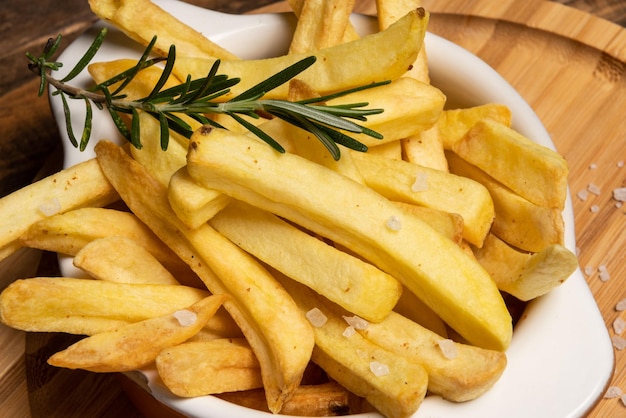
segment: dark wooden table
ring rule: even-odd
[[[62,33],[67,44],[92,24],[96,20],[89,9],[87,0],[41,1],[3,0],[0,6],[0,55],[4,67],[0,81],[0,197],[5,195],[31,182],[39,175],[60,169],[60,139],[46,99],[37,98],[38,79],[28,71],[25,53],[29,51],[38,52],[49,38]],[[43,406],[46,402],[54,402],[59,405],[56,416],[113,416],[138,417],[142,416],[128,398],[115,376],[89,375],[89,389],[83,388],[74,395],[69,387],[67,393],[53,393],[52,397],[31,401],[30,413],[35,417],[51,416],[51,411]],[[558,0],[560,2],[622,25],[626,26],[626,0]],[[4,385],[9,374],[26,374],[24,363],[6,364],[6,360],[0,359],[0,410],[5,411],[14,403],[20,402],[18,392],[24,388]],[[187,2],[216,10],[233,13],[245,13],[270,4],[276,0],[188,0]],[[54,274],[56,270],[55,258],[44,255],[39,266],[39,274]],[[96,402],[110,407],[97,410],[90,409],[90,399],[107,396],[106,402]],[[0,291],[7,285],[11,277],[0,277]],[[31,380],[31,391],[36,389],[37,381]],[[76,399],[81,399],[84,410],[77,406]],[[12,341],[0,340],[4,345]],[[37,344],[31,344],[33,350]]]

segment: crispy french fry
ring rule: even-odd
[[[365,182],[368,186],[389,199],[428,207],[434,209],[459,214],[463,220],[463,238],[477,246],[482,245],[482,241],[489,231],[494,219],[494,205],[487,189],[479,183],[470,179],[445,172],[424,167],[404,161],[392,160],[369,154],[353,152],[353,158]]]
[[[401,294],[402,288],[397,280],[373,266],[343,252],[308,234],[271,214],[241,202],[233,201],[223,210],[210,220],[210,225],[243,249],[289,277],[308,286],[353,313],[371,321],[380,321],[392,310]]]
[[[322,417],[347,415],[345,414],[363,412],[356,397],[336,382],[330,382],[312,385],[303,385],[297,388],[292,397],[284,405],[281,414],[289,416]],[[224,393],[216,396],[233,403],[257,410],[269,412],[265,403],[265,396],[262,389],[239,392]]]
[[[474,399],[489,390],[502,374],[506,366],[507,361],[505,353],[453,342],[444,338],[397,314],[391,313],[385,320],[378,324],[370,324],[364,329],[359,331],[365,338],[374,343],[401,356],[406,356],[410,361],[422,365],[428,373],[428,390],[451,401],[460,402]],[[452,353],[446,352],[446,346],[441,344],[452,344]]]
[[[173,210],[181,221],[188,227],[194,229],[206,222],[227,205],[230,200],[228,196],[222,193],[199,186],[191,179],[187,172],[186,167],[183,167],[171,176],[168,189],[168,200]]]
[[[19,237],[37,222],[57,214],[88,206],[104,206],[120,199],[103,174],[97,162],[92,159],[56,173],[20,189],[0,199],[0,215],[3,221],[0,227],[0,261],[23,247]]]
[[[3,323],[17,329],[36,332],[61,332],[84,335],[90,335],[111,330],[124,325],[167,314],[186,307],[209,295],[208,291],[179,285],[143,284],[130,284],[109,282],[87,279],[63,278],[35,278],[17,280],[6,288],[0,296],[0,314]]]
[[[562,244],[564,239],[564,224],[561,209],[543,207],[533,204],[501,184],[477,167],[470,164],[453,153],[448,151],[446,155],[449,162],[451,172],[474,180],[485,186],[493,199],[495,213],[495,217],[491,232],[508,243],[520,249],[537,253],[550,244]]]
[[[206,224],[194,230],[190,230],[178,221],[167,200],[167,190],[138,163],[132,160],[122,149],[107,141],[100,141],[95,148],[98,160],[106,175],[129,207],[171,248],[188,263],[213,293],[227,293],[232,296],[224,305],[243,332],[259,360],[269,409],[274,412],[278,412],[297,387],[309,360],[314,342],[311,328],[301,314],[288,294],[260,264]]]
[[[162,264],[143,247],[127,237],[109,236],[92,241],[79,250],[73,259],[74,265],[97,279],[122,283],[142,283],[165,284],[171,285],[180,284]]]
[[[313,318],[316,345],[311,359],[331,377],[353,393],[364,398],[384,415],[391,418],[409,417],[418,409],[426,393],[428,377],[423,367],[374,344],[362,337],[349,322],[333,311],[328,302],[311,290],[300,284],[285,278],[280,281],[289,291],[302,311],[310,315],[314,312]]]
[[[545,294],[565,281],[576,269],[578,265],[576,256],[566,248],[558,244],[549,245],[537,253],[522,252],[512,247],[491,233],[485,240],[485,245],[479,249],[474,249],[474,253],[477,259],[488,271],[500,289],[523,301],[528,301]]]
[[[463,219],[460,215],[440,210],[403,202],[393,202],[403,209],[408,211],[433,227],[441,234],[447,237],[453,241],[460,244],[463,238],[462,235],[464,226]]]
[[[401,140],[402,150],[405,160],[412,163],[446,172],[448,171],[447,161],[445,155],[439,127],[437,122],[433,127]]]
[[[133,213],[104,208],[81,208],[44,219],[34,224],[24,233],[20,239],[25,246],[70,255],[74,255],[87,244],[96,239],[111,236],[118,236],[130,238],[145,248],[151,254],[164,265],[167,270],[176,275],[183,273],[188,273],[189,268],[143,223]]]
[[[360,37],[353,25],[350,22],[344,31],[343,42],[344,43],[356,40]],[[287,0],[294,13],[298,18],[301,14],[302,8],[303,8],[304,0]]]
[[[444,338],[448,336],[448,330],[446,325],[437,314],[411,292],[404,290],[394,309],[395,312],[419,324]]]
[[[366,36],[358,40],[328,48],[315,53],[317,62],[298,76],[320,94],[325,94],[343,89],[365,85],[375,81],[392,80],[402,75],[414,60],[422,45],[429,14],[413,11],[383,32]],[[221,97],[224,101],[230,99],[310,54],[290,54],[279,57],[257,60],[221,60],[220,71],[232,77],[241,78],[241,82],[232,88],[230,94]],[[194,78],[205,77],[215,60],[178,57],[173,72],[181,79],[186,79],[188,74]],[[283,85],[269,92],[266,97],[287,97],[289,85]]]
[[[421,0],[376,0],[377,16],[380,30],[384,30],[411,10],[415,10],[422,7],[423,5]],[[414,63],[407,72],[405,76],[413,78],[426,83],[430,82],[427,59],[427,52],[425,47],[422,47]]]
[[[250,346],[244,338],[234,339],[229,338],[198,342],[191,342],[169,347],[160,352],[155,360],[158,373],[165,384],[175,395],[183,397],[191,397],[261,388],[263,385],[261,377],[260,366]]]
[[[354,5],[354,0],[304,0],[295,30],[293,34],[289,50],[289,53],[308,53],[343,43],[344,35],[346,29],[350,23],[349,19]]]
[[[462,139],[465,134],[478,122],[485,119],[492,120],[507,126],[511,126],[511,111],[507,106],[494,103],[481,105],[467,108],[447,109],[443,111],[437,124],[441,140],[445,149],[450,150],[453,144]]]
[[[195,133],[191,141],[188,162],[188,173],[200,184],[220,191],[286,218],[351,249],[396,278],[425,302],[447,323],[475,345],[504,351],[509,344],[512,333],[511,320],[501,296],[492,280],[480,265],[454,243],[417,218],[401,210],[393,203],[372,190],[326,168],[291,154],[280,154],[260,141],[218,129],[201,129]],[[336,207],[346,208],[337,212]]]
[[[401,140],[394,141],[388,142],[378,145],[368,147],[368,153],[383,156],[386,158],[399,160],[403,159],[402,156],[402,147]]]
[[[166,315],[123,326],[111,331],[99,333],[81,340],[62,351],[56,353],[48,359],[48,364],[58,367],[89,370],[95,372],[122,372],[138,369],[154,361],[159,353],[164,349],[182,343],[198,332],[214,314],[228,296],[224,295],[211,295],[185,308]]]
[[[146,46],[157,33],[158,36],[154,51],[163,56],[167,54],[170,45],[176,45],[177,52],[180,56],[201,57],[214,57],[224,59],[236,59],[235,55],[206,38],[199,32],[193,29],[159,7],[149,0],[90,0],[89,3],[92,11],[102,19],[111,23],[125,33],[132,39]]]
[[[566,200],[568,167],[564,158],[556,152],[531,141],[505,125],[487,120],[479,122],[459,141],[453,144],[452,149],[459,157],[476,166],[527,200],[539,206],[551,208],[563,209]]]

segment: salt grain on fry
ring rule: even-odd
[[[355,328],[352,326],[347,326],[342,335],[347,338],[349,338],[355,334],[356,332]]]
[[[177,320],[181,326],[186,327],[193,325],[196,322],[197,318],[197,314],[191,311],[187,310],[179,310],[173,313],[173,315]]]
[[[439,347],[443,355],[448,359],[452,359],[456,358],[458,354],[456,345],[453,340],[449,339],[442,339],[438,341],[438,343]]]
[[[394,215],[388,218],[386,222],[386,227],[391,230],[395,231],[399,231],[401,228],[401,221],[399,217]]]
[[[48,216],[52,216],[58,214],[62,208],[59,199],[55,197],[46,201],[39,205],[38,209],[43,215]]]
[[[324,325],[327,321],[327,317],[326,316],[320,309],[316,308],[313,308],[306,313],[306,317],[309,321],[314,327],[320,327]]]
[[[351,326],[356,330],[364,330],[368,328],[369,322],[366,320],[355,315],[350,317],[346,316],[343,316],[343,319]]]
[[[384,376],[389,374],[390,372],[389,368],[386,364],[375,361],[371,361],[373,362],[370,362],[370,369],[375,376]]]
[[[428,190],[428,175],[425,173],[418,173],[414,182],[412,186],[411,185],[411,190],[414,192],[420,192]]]

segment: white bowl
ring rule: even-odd
[[[488,393],[473,401],[456,404],[429,395],[414,417],[547,418],[579,417],[585,414],[604,392],[614,367],[613,349],[603,320],[583,275],[578,270],[559,288],[529,304],[522,319],[516,326],[511,346],[507,351],[508,365],[502,377]],[[514,128],[536,142],[554,149],[552,141],[535,113],[517,92],[489,66],[474,55],[450,42],[429,33],[426,40],[432,84],[444,91],[450,103],[466,106],[495,102],[507,105],[512,109]],[[288,14],[237,16],[221,14],[172,0],[157,0],[159,5],[224,47],[245,58],[256,58],[282,54],[286,51],[294,25],[294,19]],[[184,399],[174,396],[162,384],[153,370],[143,370],[149,389],[155,398],[172,408],[190,417],[268,418],[273,415],[231,404],[213,396]],[[85,152],[79,152],[66,141],[64,166],[69,166],[93,156],[93,146],[99,138],[120,139],[107,114],[97,113],[94,119],[93,140]],[[96,60],[109,60],[124,57],[139,56],[142,50],[118,31],[111,30]],[[82,55],[102,25],[98,24],[71,44],[60,57],[60,61],[71,65]],[[574,218],[570,198],[564,211],[566,247],[575,252]],[[362,34],[377,30],[374,19],[354,14],[353,23]],[[66,136],[63,112],[59,100],[53,99],[51,103],[62,137]],[[76,117],[72,122],[77,133],[82,127],[82,103],[72,103]],[[70,260],[61,260],[64,274],[73,274]],[[91,79],[85,72],[76,82],[87,85]],[[353,415],[363,417],[381,417],[375,413]]]

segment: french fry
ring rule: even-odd
[[[576,269],[578,265],[576,255],[563,246],[558,244],[549,245],[537,253],[522,252],[512,247],[491,233],[486,239],[483,248],[473,250],[478,261],[485,267],[501,290],[510,294],[523,301],[528,301],[543,295],[547,293],[565,281]]]
[[[88,279],[64,278],[35,278],[17,280],[7,287],[0,295],[0,314],[3,323],[14,328],[34,332],[62,332],[83,335],[91,335],[115,329],[121,326],[159,316],[166,315],[190,305],[209,295],[208,291],[180,285],[138,284],[115,283]]]
[[[22,188],[0,199],[0,215],[3,221],[0,227],[0,260],[4,259],[24,246],[19,237],[37,222],[57,214],[88,206],[104,206],[119,200],[119,197],[101,171],[96,161],[92,159],[61,171]]]
[[[293,395],[284,405],[281,414],[289,416],[321,417],[334,416],[342,416],[351,413],[357,413],[361,412],[360,402],[356,397],[336,382],[332,382],[310,385],[302,385],[296,389]],[[216,396],[228,401],[249,408],[269,412],[265,403],[265,395],[261,389],[246,391],[224,393]]]
[[[449,109],[444,110],[440,116],[437,126],[445,150],[452,150],[452,145],[463,138],[464,135],[478,122],[482,120],[492,120],[507,126],[511,127],[511,111],[507,106],[495,103],[490,103],[467,108]]]
[[[415,10],[422,7],[423,5],[421,0],[377,0],[376,3],[378,24],[380,30],[384,30],[411,10]],[[425,47],[422,47],[415,61],[405,75],[428,84],[430,80],[427,59],[427,52]]]
[[[367,186],[388,198],[392,200],[424,206],[446,212],[459,214],[463,220],[463,238],[477,246],[481,246],[482,242],[489,231],[494,219],[494,205],[487,189],[482,185],[474,180],[437,170],[424,167],[404,161],[392,160],[369,154],[353,152],[352,156]]]
[[[433,127],[401,140],[403,156],[406,161],[426,167],[446,172],[449,171],[445,154],[439,126],[437,122]]]
[[[353,25],[350,22],[345,29],[343,38],[342,42],[344,43],[353,41],[359,39],[360,37]],[[298,18],[301,14],[302,8],[303,8],[304,0],[287,0],[294,13]]]
[[[315,52],[322,49],[343,43],[344,35],[346,29],[350,24],[350,15],[354,6],[354,0],[304,0],[292,38],[289,50],[289,53],[306,53]]]
[[[483,120],[475,125],[461,140],[454,143],[452,149],[457,155],[471,164],[476,166],[527,200],[539,206],[551,208],[563,209],[566,200],[568,167],[564,158],[554,151],[531,141],[505,125],[487,120]]]
[[[381,348],[362,337],[349,323],[332,309],[325,300],[310,289],[284,277],[281,282],[288,290],[304,313],[315,312],[314,326],[316,346],[313,352],[312,360],[323,369],[330,377],[355,394],[364,398],[385,416],[391,418],[409,417],[419,408],[426,393],[428,377],[423,367],[416,363],[408,361],[403,357]],[[320,318],[325,320],[317,323]]]
[[[473,179],[486,187],[493,200],[495,217],[491,232],[513,246],[526,251],[538,252],[547,246],[553,244],[562,244],[564,239],[564,224],[561,209],[543,207],[533,204],[501,184],[486,173],[451,152],[446,152],[451,172],[461,176]]]
[[[364,329],[358,331],[369,341],[423,366],[428,374],[428,390],[454,402],[462,402],[477,398],[491,388],[500,377],[505,369],[507,361],[505,353],[498,351],[484,349],[469,345],[452,342],[406,318],[393,312],[383,322],[376,324],[370,324]],[[440,344],[452,344],[452,352],[448,353],[445,346]]]
[[[132,240],[124,237],[114,236],[109,236],[92,241],[79,250],[73,259],[74,266],[86,272],[93,277],[102,280],[124,283],[147,283],[172,285],[180,284],[162,264],[143,247]]]
[[[167,270],[176,275],[189,272],[189,267],[162,242],[158,238],[151,230],[132,213],[106,208],[82,208],[44,219],[34,224],[24,233],[20,239],[25,246],[51,251],[73,256],[86,245],[95,239],[112,236],[126,237],[132,239],[144,248],[165,266]]]
[[[229,338],[198,342],[188,342],[178,345],[169,347],[160,352],[155,360],[158,373],[165,384],[175,395],[183,397],[193,397],[259,388],[263,387],[259,363],[248,343],[243,338],[235,339]]]
[[[433,227],[441,234],[447,237],[453,241],[459,244],[463,241],[463,231],[464,225],[463,218],[458,214],[408,203],[395,201],[395,204],[416,216]]]
[[[224,295],[211,295],[185,308],[166,315],[123,326],[111,331],[99,333],[81,340],[62,351],[53,354],[48,360],[48,364],[58,367],[73,369],[82,369],[95,372],[121,372],[134,370],[145,366],[154,361],[162,350],[182,343],[198,332],[214,314],[228,296]]]
[[[193,29],[159,7],[149,0],[89,0],[91,10],[102,19],[109,22],[121,30],[132,39],[145,46],[150,42],[154,35],[158,35],[154,51],[164,57],[167,53],[171,44],[176,45],[177,52],[180,56],[201,57],[214,57],[224,59],[236,59],[236,56],[205,37],[199,32]]]
[[[353,313],[374,322],[381,321],[392,310],[401,294],[402,288],[397,280],[373,266],[341,251],[308,234],[271,214],[241,202],[232,201],[228,206],[209,221],[210,225],[243,249],[287,276],[313,289]]]
[[[243,332],[259,360],[269,409],[274,412],[278,412],[297,387],[309,360],[314,342],[311,328],[301,314],[288,294],[260,264],[206,224],[192,231],[178,221],[167,200],[167,190],[138,163],[133,160],[119,147],[107,141],[100,141],[95,148],[98,161],[109,179],[128,206],[141,219],[196,272],[211,292],[216,294],[227,293],[232,297],[223,304]]]
[[[394,159],[399,160],[403,159],[402,156],[402,147],[401,140],[396,140],[394,141],[388,142],[370,147],[368,147],[368,153],[383,156],[390,159]]]
[[[315,53],[317,60],[315,64],[300,74],[299,78],[308,83],[314,90],[323,95],[340,90],[365,85],[375,81],[392,80],[402,75],[414,60],[422,44],[429,15],[423,12],[412,11],[385,31],[366,36],[358,40],[324,49]],[[232,77],[240,78],[241,82],[232,88],[230,94],[220,97],[224,100],[228,100],[311,54],[289,54],[278,57],[258,60],[221,60],[220,71]],[[179,78],[184,79],[189,75],[193,78],[205,77],[215,60],[209,59],[186,58],[181,56],[177,58],[173,71]],[[283,85],[267,93],[266,98],[287,98],[289,85]]]
[[[413,321],[437,334],[445,338],[448,334],[448,329],[446,325],[437,314],[411,292],[407,290],[403,292],[393,311]]]
[[[417,218],[399,209],[396,205],[372,190],[326,168],[292,154],[280,154],[259,141],[219,129],[197,130],[191,140],[188,161],[188,172],[198,183],[274,213],[349,248],[399,280],[426,303],[449,325],[475,345],[504,351],[509,344],[512,332],[511,319],[500,294],[492,280],[480,265],[454,243]]]
[[[205,223],[228,204],[230,198],[225,194],[199,186],[191,179],[186,170],[186,167],[183,167],[174,173],[170,179],[168,190],[168,200],[173,210],[181,221],[189,228],[194,229]]]

